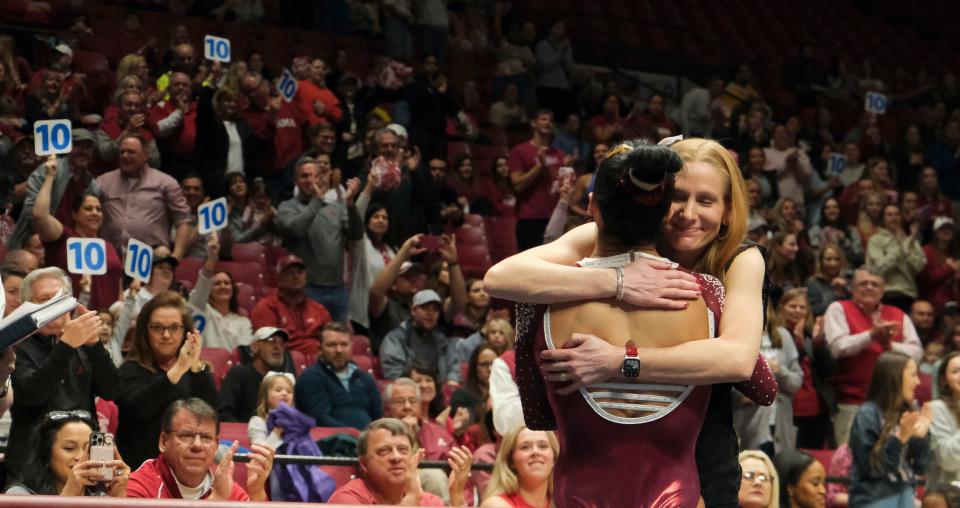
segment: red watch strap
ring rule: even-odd
[[[638,350],[636,346],[631,342],[629,342],[625,345],[626,351],[626,356],[630,356],[634,357],[638,355]]]

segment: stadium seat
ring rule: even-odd
[[[215,271],[225,271],[230,272],[236,282],[243,282],[250,285],[259,296],[264,285],[263,267],[259,263],[253,262],[239,262],[219,261],[215,266]]]
[[[222,379],[233,364],[231,359],[232,355],[231,351],[223,348],[206,347],[201,349],[200,358],[211,365],[212,369],[211,373],[217,387],[219,389]]]
[[[249,448],[250,444],[248,429],[248,424],[243,422],[221,422],[220,427],[220,436],[221,440],[232,441],[238,441],[241,447]]]
[[[296,375],[299,376],[302,372],[304,370],[310,366],[311,364],[307,362],[306,356],[302,352],[294,350],[288,350],[294,365]]]
[[[368,337],[361,335],[352,335],[352,350],[354,355],[360,354],[365,355],[372,356],[372,352],[370,339]]]
[[[205,261],[204,259],[195,257],[185,257],[179,261],[178,265],[175,272],[175,280],[187,280],[191,285],[195,285],[199,272]]]
[[[486,244],[458,244],[458,257],[465,277],[474,277],[481,278],[492,265],[490,254]]]
[[[248,316],[256,304],[258,295],[257,294],[253,287],[246,283],[242,282],[237,282],[237,300],[241,309],[245,310]]]
[[[373,375],[373,364],[372,357],[367,355],[353,355],[352,359],[359,369],[372,375]]]
[[[496,217],[488,217],[485,222],[491,261],[498,262],[505,258],[517,253],[518,249],[515,236],[516,222],[516,218]]]
[[[240,262],[258,262],[265,270],[267,266],[266,247],[260,243],[252,242],[234,244],[231,249],[231,254],[233,261]]]

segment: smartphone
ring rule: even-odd
[[[561,180],[569,178],[569,179],[573,179],[575,175],[575,170],[571,167],[560,167],[558,174],[558,179]]]
[[[442,240],[440,236],[434,235],[425,235],[420,238],[419,243],[419,247],[433,251],[439,250]]]
[[[89,456],[90,460],[109,461],[113,461],[115,457],[114,446],[114,437],[111,433],[93,432],[90,437]],[[102,480],[108,482],[113,480],[113,467],[105,466],[99,469]]]

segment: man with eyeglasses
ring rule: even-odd
[[[838,445],[848,442],[850,429],[859,407],[864,403],[872,372],[877,359],[884,351],[893,350],[906,354],[919,363],[923,353],[922,344],[913,323],[905,313],[898,308],[881,302],[884,291],[884,280],[881,275],[866,267],[862,267],[855,271],[852,286],[852,299],[833,302],[824,313],[824,328],[825,338],[836,361],[836,370],[833,377],[833,384],[836,391],[838,410],[833,417],[834,434]]]
[[[95,415],[94,396],[113,401],[119,394],[120,385],[118,372],[109,354],[99,339],[100,319],[96,312],[79,307],[77,319],[64,315],[40,329],[37,333],[16,346],[16,361],[11,383],[15,396],[11,411],[12,421],[5,459],[9,480],[20,473],[25,460],[34,450],[33,435],[46,413],[56,410],[83,410]],[[22,302],[45,303],[62,291],[71,292],[71,281],[60,268],[50,267],[33,271],[24,278],[21,289]]]
[[[199,398],[189,398],[176,401],[169,406],[162,417],[162,429],[159,440],[160,455],[156,458],[146,461],[131,475],[127,485],[127,497],[134,498],[249,501],[268,501],[265,485],[272,469],[274,450],[267,446],[253,445],[249,454],[250,461],[247,467],[246,489],[233,481],[233,456],[239,446],[235,443],[217,461],[219,438],[219,420],[213,407]]]

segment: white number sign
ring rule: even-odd
[[[226,199],[222,197],[199,206],[198,211],[198,230],[201,235],[220,230],[226,227],[228,221]]]
[[[105,244],[104,240],[97,238],[79,238],[73,237],[68,239],[66,243],[67,251],[67,259],[68,271],[75,274],[102,275],[107,272],[107,264]]]
[[[231,47],[229,39],[224,38],[211,35],[207,35],[204,40],[205,58],[209,60],[229,63],[231,59]]]
[[[69,120],[43,120],[34,122],[34,130],[35,152],[37,156],[45,156],[53,154],[64,154],[69,153],[72,149],[72,132],[71,125]]]
[[[867,92],[865,98],[865,110],[869,112],[880,114],[884,114],[887,108],[888,101],[886,95],[873,92]]]
[[[152,271],[153,257],[152,248],[144,242],[131,238],[128,242],[124,264],[124,273],[134,279],[140,281],[145,284],[149,283]]]
[[[281,79],[277,86],[279,92],[286,102],[290,102],[295,96],[297,92],[298,86],[296,79],[289,70],[285,69],[284,68]]]

